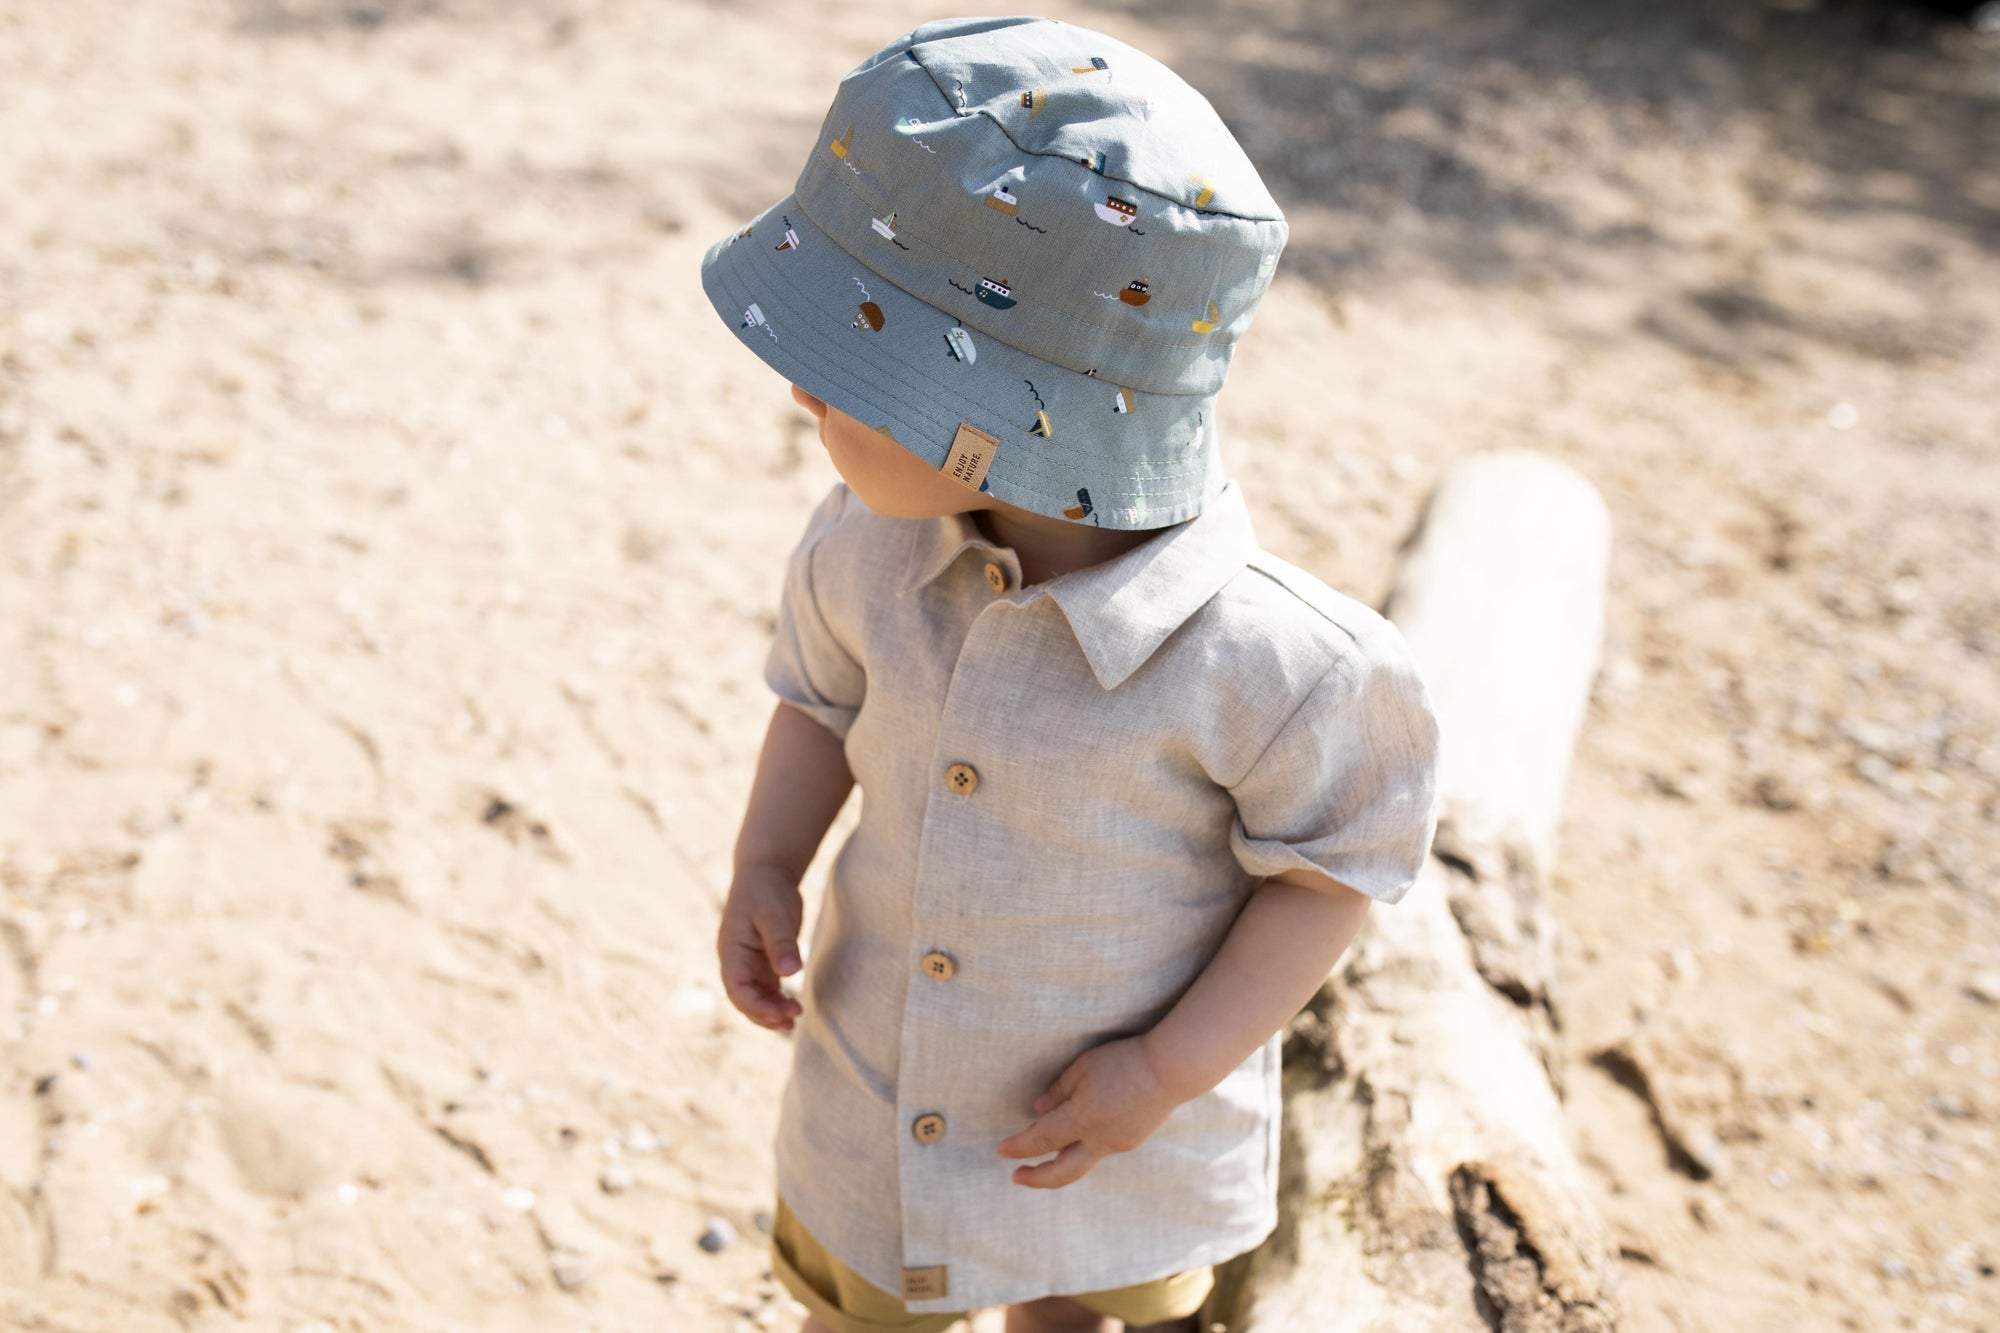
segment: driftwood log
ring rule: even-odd
[[[1412,645],[1433,695],[1442,733],[1440,829],[1431,860],[1402,903],[1373,911],[1362,936],[1287,1036],[1279,1228],[1262,1247],[1227,1264],[1200,1322],[1236,1333],[1423,1333],[1428,1330],[1589,1333],[1616,1328],[1610,1243],[1566,1137],[1551,1039],[1555,1023],[1551,927],[1544,903],[1570,758],[1598,664],[1610,536],[1609,512],[1593,486],[1564,464],[1529,451],[1478,454],[1453,468],[1425,507],[1386,611]]]

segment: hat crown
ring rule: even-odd
[[[1271,221],[1283,217],[1256,170],[1209,101],[1171,69],[1138,49],[1093,31],[1048,19],[967,30],[965,23],[939,23],[917,29],[908,39],[907,55],[930,74],[957,114],[981,114],[997,123],[1021,152],[1064,159],[1164,199],[1214,213]]]
[[[1250,162],[1207,100],[1157,60],[1102,34],[1045,18],[949,19],[918,28],[867,59],[843,79],[794,192],[797,204],[857,265],[935,307],[967,329],[1068,369],[1154,394],[1213,394],[1222,385],[1236,340],[1251,321],[1287,237],[1286,224]]]

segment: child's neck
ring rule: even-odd
[[[972,518],[989,540],[1014,550],[1021,563],[1023,584],[1035,584],[1110,560],[1156,535],[1156,530],[1116,530],[1046,518],[1011,507],[1004,511],[997,508],[972,511]]]

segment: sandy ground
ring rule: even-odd
[[[930,12],[882,2],[652,5],[630,0],[0,0],[0,1325],[11,1330],[790,1329],[760,1235],[785,1041],[736,1017],[714,986],[711,935],[768,701],[758,676],[785,553],[832,474],[798,408],[712,317],[695,281],[702,248],[788,189],[841,73]],[[1995,919],[2000,627],[2000,49],[1908,7],[1425,0],[1130,4],[1044,10],[1113,33],[1176,64],[1235,125],[1294,224],[1294,240],[1223,398],[1227,444],[1267,547],[1374,601],[1428,489],[1455,458],[1503,444],[1548,449],[1601,486],[1617,522],[1605,664],[1575,766],[1559,886],[1570,1125],[1619,1240],[1629,1329],[2000,1328],[2000,925]]]

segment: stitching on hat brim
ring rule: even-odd
[[[740,278],[719,268],[719,275],[729,282],[735,296],[766,301],[795,321],[787,330],[809,344],[814,356],[784,351],[785,359],[799,362],[818,375],[837,383],[841,377],[817,364],[838,365],[842,359],[860,362],[877,372],[865,393],[855,393],[863,403],[875,396],[889,401],[872,403],[872,411],[887,411],[928,426],[944,439],[953,434],[963,417],[935,415],[930,405],[942,395],[938,381],[911,379],[897,360],[884,357],[868,346],[844,347],[812,322],[816,315],[837,321],[839,317],[780,276],[771,283],[776,292],[753,292]],[[1007,480],[1021,490],[1062,507],[1069,505],[1074,489],[1063,484],[1082,474],[1102,476],[1117,460],[1086,461],[1080,469],[1072,457],[1048,453],[1010,431],[1001,443],[1011,454]],[[1164,472],[1142,463],[1129,464],[1117,484],[1120,497],[1186,496],[1188,486],[1172,484],[1206,474],[1206,451],[1197,445],[1188,450],[1201,460],[1200,465]],[[984,420],[995,423],[1012,419],[1006,410],[994,407],[985,396],[954,388],[942,391],[979,409]],[[1062,488],[1050,493],[1028,483],[1028,478],[1043,479]],[[741,337],[753,351],[765,352],[753,338]]]
[[[865,393],[843,387],[863,407],[891,411],[904,422],[928,423],[938,436],[948,438],[959,421],[935,415],[930,407],[942,387],[935,381],[909,382],[897,360],[881,358],[872,347],[843,348],[816,325],[812,314],[833,318],[815,298],[773,268],[768,270],[772,291],[752,291],[738,265],[728,262],[726,243],[708,269],[729,295],[722,314],[745,346],[767,362],[782,361],[798,367],[824,382],[842,386],[842,378],[818,364],[839,365],[841,356],[861,361],[888,382],[869,384]],[[1166,473],[1147,469],[1118,481],[1097,474],[1100,493],[1109,479],[1117,488],[1116,494],[1094,508],[1107,521],[1123,516],[1158,526],[1199,511],[1201,488],[1184,485],[1162,487],[1157,483],[1204,476],[1208,469],[1204,437],[1192,438],[1183,456],[1201,460],[1198,466]],[[996,482],[1058,510],[1071,505],[1073,493],[1067,486],[1053,494],[1028,483],[1031,478],[1057,479],[1045,464],[1063,466],[1069,462],[1010,435],[1008,442],[1013,459]],[[798,322],[792,331],[809,335],[800,351],[790,350],[782,340],[767,349],[735,325],[730,312],[748,299],[767,300]],[[991,413],[991,420],[1006,420],[1010,414],[988,407],[984,396],[950,388],[949,394]],[[1143,515],[1128,497],[1174,496],[1162,509],[1149,505]],[[947,320],[951,317],[890,283],[900,297]],[[1010,347],[1011,351],[1034,363],[1037,359]],[[1088,479],[1096,470],[1088,466],[1080,470]],[[1075,480],[1078,471],[1069,471],[1063,481]],[[1075,375],[1061,367],[1052,367],[1059,374]],[[827,237],[833,249],[848,253]],[[869,402],[878,395],[889,402]]]
[[[992,422],[1014,421],[1019,414],[1018,407],[998,406],[984,391],[981,381],[963,387],[911,372],[904,361],[881,352],[868,342],[845,348],[811,323],[805,326],[815,340],[826,344],[837,354],[865,362],[909,392],[910,414],[936,422],[949,434],[961,418],[941,418],[932,414],[930,405],[941,393],[980,408]],[[817,296],[760,250],[751,252],[779,295],[773,300],[795,313],[803,302],[811,311],[837,325],[846,313],[821,304]],[[1206,453],[1195,443],[1164,451],[1164,459],[1148,450],[1137,459],[1104,458],[1103,464],[1125,463],[1138,469],[1134,481],[1169,482],[1205,472],[1205,465],[1164,470],[1158,463]],[[1067,376],[1060,391],[1066,396],[1085,393],[1082,375],[997,339],[992,339],[1026,362],[1026,369],[1039,376],[1044,369],[1058,376]],[[881,279],[888,289],[923,312],[954,324],[954,317],[886,278]],[[1017,450],[1056,468],[1073,466],[1073,455],[1049,452],[1024,440],[1016,440]],[[1153,434],[1156,439],[1171,441],[1173,429],[1191,424],[1190,415],[1206,409],[1199,406],[1177,412]],[[801,210],[825,244],[873,273]],[[1159,488],[1133,485],[1132,490],[1139,494],[1155,493]],[[1043,467],[1032,470],[1053,480],[1059,475]],[[1092,379],[1088,384],[1099,391],[1110,382]],[[1202,395],[1211,408],[1216,395]],[[1185,395],[1156,395],[1164,398],[1189,397]]]

